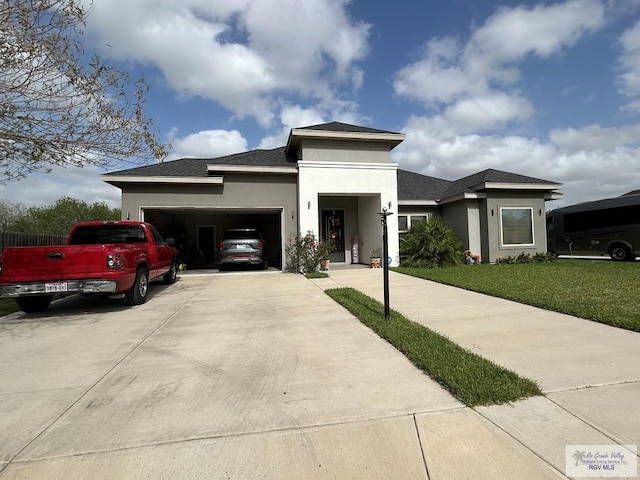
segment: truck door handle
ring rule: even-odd
[[[49,260],[59,260],[64,259],[64,254],[61,252],[55,252],[51,253],[47,253],[46,258]]]

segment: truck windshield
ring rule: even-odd
[[[133,243],[147,242],[145,233],[141,226],[135,225],[112,225],[106,224],[104,225],[88,225],[78,226],[73,233],[68,244],[75,245],[98,244]]]

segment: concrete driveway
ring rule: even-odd
[[[55,303],[46,313],[37,315],[13,314],[0,321],[0,479],[229,478],[427,478],[414,414],[460,409],[460,404],[302,276],[270,273],[185,277],[173,286],[152,285],[150,301],[132,309],[114,301],[74,297]]]
[[[183,277],[174,286],[152,285],[149,302],[133,308],[105,299],[73,297],[54,303],[46,313],[37,315],[14,314],[0,319],[0,479],[342,479],[562,479],[564,443],[610,443],[612,438],[591,423],[560,408],[561,398],[551,406],[544,396],[514,405],[469,410],[409,363],[407,359],[325,295],[320,284],[298,275],[263,272]],[[363,282],[368,288],[379,288],[380,273],[369,270],[333,274],[330,284]],[[547,435],[550,430],[565,432],[562,438]],[[450,304],[453,293],[439,299]]]

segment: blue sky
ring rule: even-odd
[[[331,121],[341,121],[406,133],[406,141],[393,151],[393,159],[404,169],[451,180],[491,167],[563,183],[564,200],[548,204],[549,208],[621,194],[640,188],[640,0],[578,0],[563,2],[485,2],[454,0],[445,2],[334,0],[97,0],[83,39],[88,51],[96,51],[118,67],[145,77],[150,87],[147,112],[154,120],[162,138],[174,144],[169,160],[186,156],[213,157],[256,148],[284,146],[290,128]],[[0,187],[1,198],[26,204],[48,205],[64,195],[119,206],[119,190],[100,181],[101,170],[66,168]]]

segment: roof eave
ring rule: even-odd
[[[405,135],[400,133],[364,132],[341,132],[325,130],[317,130],[297,129],[293,128],[290,132],[285,150],[287,153],[291,151],[304,139],[348,140],[355,140],[377,142],[386,143],[390,145],[390,151],[405,140]]]
[[[547,200],[551,201],[554,200],[558,200],[562,199],[563,195],[563,193],[559,192],[550,192],[545,194],[544,199]]]
[[[403,206],[437,206],[438,204],[438,200],[409,200],[406,199],[402,200],[398,200],[398,205]]]
[[[473,188],[477,190],[527,190],[550,191],[556,190],[562,187],[562,184],[552,183],[520,183],[498,182],[485,182]]]
[[[246,173],[255,173],[278,174],[297,174],[297,167],[293,166],[289,167],[261,166],[224,165],[214,164],[207,164],[207,172],[223,172]]]
[[[222,176],[196,177],[159,176],[144,176],[122,175],[104,174],[102,177],[103,181],[112,185],[116,186],[127,183],[138,183],[171,184],[193,184],[222,185],[224,177]]]
[[[484,199],[488,196],[484,193],[464,193],[441,199],[438,203],[439,205],[456,202],[456,201],[465,200]]]

